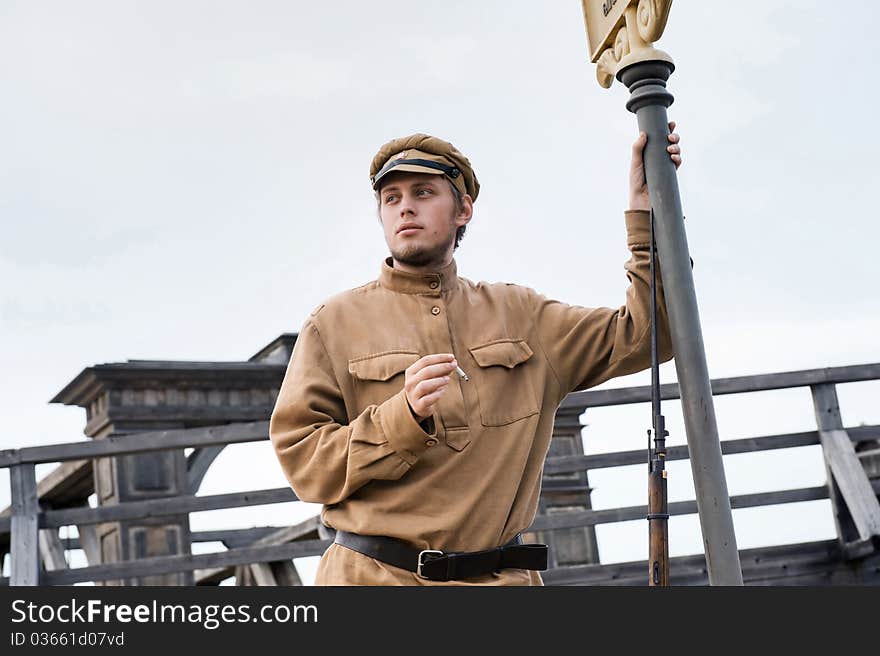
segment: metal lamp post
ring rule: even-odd
[[[675,68],[671,57],[653,47],[665,28],[672,0],[582,0],[591,58],[596,65],[599,84],[608,89],[617,78],[632,92],[625,107],[637,116],[639,128],[648,135],[644,155],[647,184],[654,215],[656,239],[686,431],[710,585],[743,585],[742,577],[703,341],[675,168],[666,150],[669,131],[667,111],[674,98],[666,89],[666,82]]]

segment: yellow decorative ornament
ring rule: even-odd
[[[621,68],[640,61],[659,60],[673,62],[669,55],[653,47],[653,43],[661,38],[667,22],[672,0],[581,0],[583,8],[591,61],[597,64],[597,80],[603,88],[610,88],[617,73]]]

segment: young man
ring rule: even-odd
[[[530,288],[506,283],[476,283],[458,275],[453,253],[471,217],[480,186],[468,159],[448,142],[420,133],[385,143],[373,159],[370,173],[390,258],[384,259],[378,280],[331,297],[313,311],[301,328],[270,422],[270,437],[283,470],[301,501],[323,503],[322,522],[336,530],[336,540],[320,559],[316,585],[543,585],[539,570],[546,568],[546,546],[521,544],[520,533],[528,528],[536,515],[544,460],[557,407],[567,394],[650,366],[649,265],[649,201],[642,165],[645,134],[633,144],[630,178],[630,209],[625,212],[627,243],[633,256],[624,264],[630,283],[625,305],[617,309],[574,306],[548,299]],[[657,288],[661,360],[672,358],[662,288]],[[668,150],[676,167],[681,163],[678,134],[670,133]]]

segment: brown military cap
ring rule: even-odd
[[[476,200],[479,190],[479,183],[468,159],[449,142],[426,134],[418,133],[406,137],[396,138],[382,146],[372,160],[370,174],[373,190],[377,189],[380,181],[384,176],[393,171],[403,171],[446,175],[461,193],[470,195],[472,200]]]

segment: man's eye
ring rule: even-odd
[[[424,194],[429,194],[432,192],[428,189],[422,189],[417,192],[417,193],[421,195]]]
[[[385,197],[385,202],[388,203],[392,202],[396,199],[396,195],[391,194]]]

